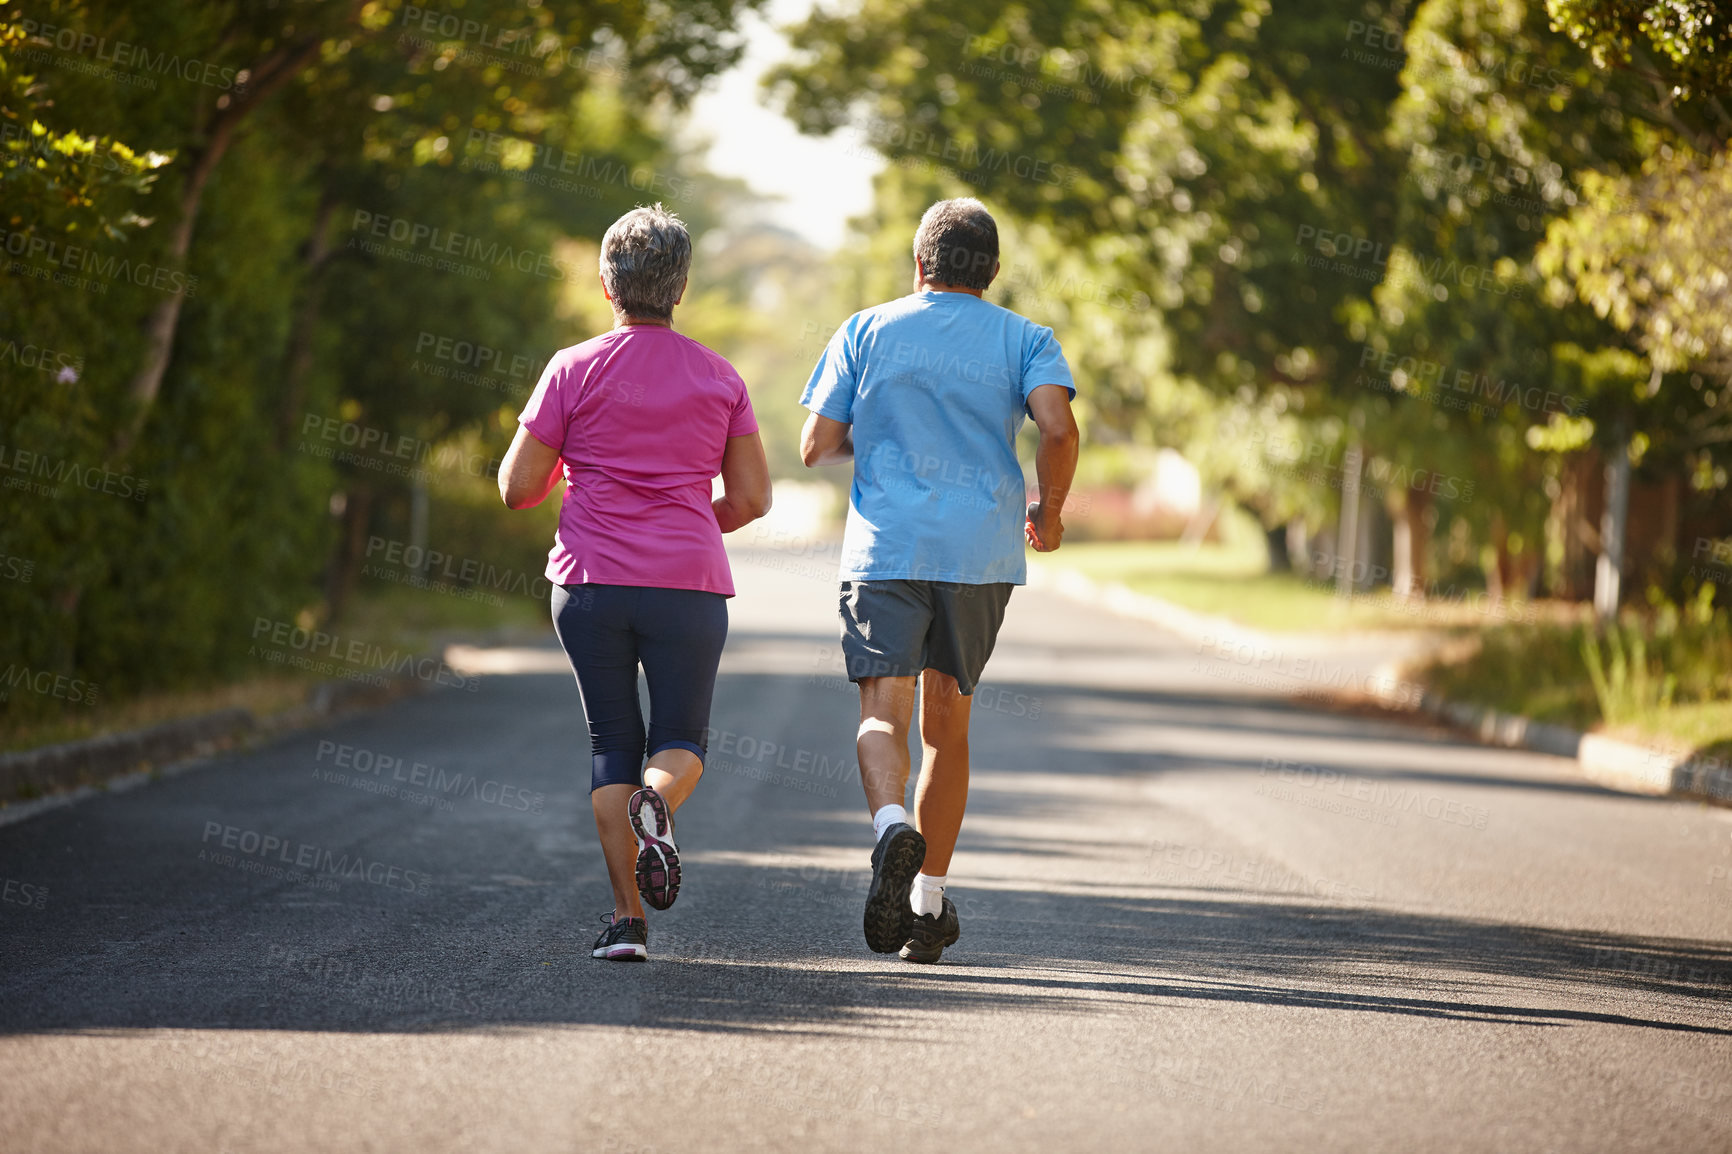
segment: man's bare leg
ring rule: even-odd
[[[916,826],[927,842],[923,874],[936,877],[946,876],[965,811],[969,784],[969,730],[972,697],[962,695],[955,678],[928,668],[921,681],[921,731],[924,758],[915,798]]]
[[[869,810],[874,815],[886,805],[900,805],[904,801],[911,764],[909,737],[917,680],[912,677],[864,678],[858,683],[861,697],[861,719],[857,735],[857,753],[863,786]]]
[[[926,854],[923,838],[906,820],[903,804],[910,764],[908,743],[916,680],[912,677],[861,679],[861,721],[856,740],[864,790],[874,819],[875,845],[872,857],[873,873],[865,905],[864,928],[868,948],[880,953],[893,953],[905,944],[914,917],[909,892]]]

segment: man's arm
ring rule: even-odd
[[[560,450],[545,444],[532,435],[525,426],[519,425],[514,439],[502,461],[498,476],[499,491],[506,506],[512,509],[528,508],[539,504],[550,492],[560,475]]]
[[[1029,395],[1027,403],[1039,432],[1036,460],[1038,500],[1029,507],[1025,534],[1031,546],[1042,553],[1060,548],[1064,529],[1060,513],[1071,486],[1077,464],[1080,438],[1071,408],[1069,390],[1063,385],[1038,386]]]
[[[853,460],[854,452],[851,436],[851,425],[812,412],[804,426],[801,435],[801,455],[806,467],[845,463]]]

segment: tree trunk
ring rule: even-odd
[[[1355,443],[1349,446],[1343,457],[1341,506],[1336,546],[1335,569],[1336,592],[1338,596],[1351,597],[1354,590],[1354,571],[1358,550],[1363,452],[1359,444]]]
[[[427,485],[421,474],[417,473],[410,481],[410,547],[418,558],[417,574],[422,576],[426,574],[429,543],[430,497]]]
[[[1536,550],[1524,548],[1519,556],[1510,546],[1510,530],[1501,511],[1493,514],[1492,523],[1493,565],[1487,576],[1489,591],[1494,601],[1501,601],[1507,598],[1531,598],[1538,571]]]
[[[1682,486],[1682,478],[1675,472],[1667,475],[1662,482],[1660,495],[1661,509],[1658,540],[1655,551],[1664,565],[1670,568],[1677,564],[1679,553],[1679,536]]]
[[[55,623],[49,666],[53,671],[71,674],[76,671],[78,631],[78,611],[82,598],[83,586],[79,582],[58,591],[50,598],[51,610]]]
[[[1573,497],[1570,484],[1570,470],[1566,461],[1557,476],[1555,489],[1548,489],[1550,500],[1545,524],[1544,549],[1547,556],[1559,557],[1555,570],[1547,568],[1547,589],[1553,597],[1565,596],[1569,578],[1569,556],[1568,539],[1570,508]]]
[[[1594,600],[1596,614],[1603,622],[1615,619],[1621,598],[1629,498],[1630,472],[1628,433],[1623,425],[1615,426],[1605,471],[1605,501],[1600,530],[1600,549],[1596,569]]]
[[[169,240],[169,265],[183,271],[205,186],[232,141],[237,126],[248,113],[281,86],[315,56],[324,38],[320,34],[295,44],[282,46],[271,53],[255,68],[247,70],[251,81],[243,91],[218,98],[226,103],[212,124],[204,146],[194,154],[193,164],[181,193],[176,223]],[[166,295],[152,310],[145,321],[145,359],[128,388],[134,409],[115,434],[108,456],[117,465],[130,454],[157,396],[171,358],[184,295],[177,293]],[[60,595],[74,617],[84,589],[76,583]],[[65,643],[68,670],[75,666],[75,634]],[[351,13],[360,11],[357,3]]]
[[[1299,573],[1306,577],[1316,577],[1317,567],[1312,551],[1312,545],[1305,520],[1301,517],[1294,517],[1285,526],[1285,545],[1290,562]]]
[[[1595,454],[1589,452],[1566,458],[1562,464],[1558,494],[1553,503],[1550,529],[1561,551],[1562,561],[1554,594],[1566,600],[1584,600],[1592,596],[1593,572],[1599,545],[1599,533],[1589,515],[1589,509],[1593,478],[1598,472],[1594,462]]]
[[[1288,527],[1285,523],[1274,527],[1265,528],[1268,559],[1268,570],[1272,573],[1286,573],[1294,571],[1294,564],[1289,548]]]
[[[372,490],[364,487],[351,487],[344,502],[342,515],[343,521],[340,539],[327,570],[326,588],[327,620],[336,622],[345,610],[355,588],[366,543],[374,497]]]
[[[285,449],[294,436],[306,398],[307,384],[314,361],[316,328],[322,302],[324,283],[323,269],[334,251],[329,239],[329,225],[339,205],[337,196],[327,187],[322,192],[312,231],[305,248],[304,279],[289,337],[284,374],[284,390],[276,444],[280,451]]]
[[[1367,496],[1362,489],[1359,510],[1358,537],[1355,548],[1355,564],[1354,585],[1357,592],[1369,592],[1387,580],[1391,572],[1381,547],[1389,538],[1387,505]]]
[[[193,232],[207,183],[233,141],[237,127],[249,113],[312,59],[324,37],[318,35],[300,43],[279,48],[253,69],[248,69],[251,79],[241,95],[221,98],[229,101],[211,122],[205,142],[195,153],[180,195],[174,228],[170,234],[166,264],[180,271],[185,268]],[[134,411],[116,438],[112,456],[119,461],[130,452],[157,397],[171,357],[185,295],[179,293],[165,295],[150,312],[145,324],[145,357],[128,388]]]
[[[1391,512],[1392,557],[1391,592],[1395,598],[1405,600],[1410,596],[1415,583],[1412,566],[1413,530],[1412,518],[1405,502]]]
[[[1392,593],[1400,599],[1423,598],[1428,560],[1429,529],[1425,515],[1430,505],[1431,495],[1423,489],[1409,488],[1400,506],[1393,513],[1393,558]]]
[[[1507,527],[1501,511],[1494,511],[1491,518],[1490,533],[1493,555],[1491,565],[1484,568],[1488,597],[1495,604],[1500,603],[1507,597]]]

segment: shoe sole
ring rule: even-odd
[[[928,955],[924,951],[912,948],[912,943],[902,946],[898,955],[905,960],[921,964],[933,964],[939,961],[945,949],[959,941],[959,932],[945,940]]]
[[[634,793],[628,806],[628,814],[634,834],[640,844],[634,873],[638,890],[645,903],[657,910],[668,909],[677,898],[681,880],[681,870],[677,849],[672,842],[662,840],[662,831],[672,831],[671,819],[665,800],[656,792],[647,788]],[[654,817],[656,833],[646,830],[641,811],[646,804]]]
[[[869,948],[876,953],[895,953],[908,938],[913,915],[909,897],[913,880],[923,864],[926,847],[923,837],[910,827],[892,836],[875,870],[864,913],[864,935]]]
[[[640,962],[647,961],[647,950],[642,946],[634,944],[620,944],[592,951],[592,957],[612,961]]]

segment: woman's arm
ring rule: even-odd
[[[505,505],[513,510],[532,507],[544,500],[560,476],[560,450],[545,444],[530,434],[526,427],[519,425],[513,442],[502,460],[498,478],[499,490]]]
[[[772,500],[771,483],[765,452],[758,432],[728,438],[720,473],[723,483],[723,495],[711,503],[721,532],[732,532],[765,515],[770,509]]]

